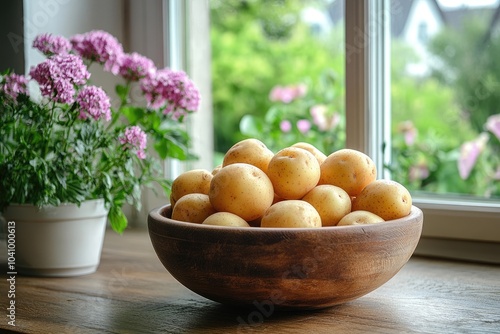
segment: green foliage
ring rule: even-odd
[[[456,93],[455,98],[461,110],[466,116],[477,133],[483,131],[483,126],[489,116],[498,113],[500,102],[500,64],[497,59],[500,52],[500,35],[486,36],[490,21],[478,16],[465,21],[462,28],[446,29],[432,40],[430,50],[439,61],[437,63],[443,66],[436,66],[434,75],[446,84],[451,86]]]
[[[292,1],[271,2],[255,1],[217,1],[211,2],[212,27],[211,31],[212,51],[213,103],[216,151],[223,152],[244,137],[236,131],[243,116],[248,115],[263,117],[272,104],[267,97],[272,88],[277,85],[285,85],[299,83],[309,78],[318,78],[323,71],[328,68],[336,72],[340,78],[344,74],[344,58],[342,54],[342,34],[338,31],[329,36],[311,38],[309,28],[300,23],[299,12],[305,2],[311,5],[316,2]],[[273,3],[271,9],[269,3]]]
[[[189,152],[190,138],[182,123],[183,118],[175,119],[161,111],[131,104],[131,81],[115,87],[120,102],[118,108],[111,110],[111,121],[106,123],[93,117],[81,118],[78,102],[58,103],[48,97],[37,100],[23,92],[16,96],[6,92],[6,76],[0,76],[0,160],[0,212],[11,203],[30,204],[41,206],[56,206],[62,203],[80,204],[86,200],[102,198],[109,209],[108,218],[114,230],[120,233],[127,227],[127,219],[121,208],[126,202],[140,209],[142,188],[159,184],[167,197],[170,193],[171,182],[164,179],[160,161],[152,156],[145,158],[142,151],[142,139],[133,138],[131,142],[123,139],[128,129],[137,126],[141,135],[146,134],[158,157],[162,160],[168,157],[184,160],[196,158]],[[75,97],[83,86],[75,86]]]
[[[305,1],[272,1],[280,8],[268,7],[269,2],[261,0],[211,1],[212,28],[211,32],[213,59],[212,66],[216,151],[224,152],[237,141],[247,137],[259,138],[274,150],[298,141],[307,141],[328,152],[341,147],[345,138],[344,128],[345,64],[343,37],[344,31],[340,24],[329,35],[315,36],[298,20],[298,14],[305,5]],[[469,23],[464,31],[444,31],[431,44],[431,50],[439,60],[433,76],[418,78],[408,76],[406,69],[408,64],[419,60],[413,48],[396,40],[392,40],[391,77],[392,148],[392,164],[386,167],[391,170],[393,178],[413,191],[462,194],[484,196],[499,196],[499,181],[494,178],[500,157],[500,148],[497,138],[490,133],[489,140],[468,177],[464,181],[459,174],[462,144],[478,137],[489,115],[497,114],[500,103],[500,62],[496,61],[500,52],[500,37],[492,36],[486,48],[483,44],[485,23]],[[311,117],[310,108],[317,103],[327,105],[330,113],[339,112],[343,119],[334,131],[321,132]],[[277,85],[294,85],[303,83],[309,87],[307,96],[288,103],[272,102],[268,93]],[[403,124],[411,124],[416,134],[415,143],[405,143]],[[295,125],[299,119],[308,119],[313,125],[306,135],[301,133]],[[326,73],[335,73],[336,79],[323,89],[320,84]],[[285,133],[279,128],[283,120],[291,121],[292,129]],[[314,2],[320,9],[321,2]]]
[[[244,135],[251,138],[261,138],[268,148],[275,152],[285,147],[290,146],[298,142],[306,142],[311,144],[327,155],[336,150],[345,147],[345,126],[344,101],[341,95],[341,86],[334,72],[326,70],[316,81],[306,80],[307,93],[303,96],[295,97],[291,102],[276,101],[264,116],[246,115],[240,120],[240,132]],[[303,122],[311,128],[301,130],[297,124]],[[289,130],[282,130],[283,121],[291,125]],[[288,86],[280,89],[292,89],[296,86]]]
[[[446,30],[431,41],[430,49],[439,60],[432,76],[418,79],[405,75],[405,67],[407,63],[417,60],[410,47],[397,43],[393,43],[392,58],[392,161],[391,166],[387,166],[392,173],[392,177],[414,191],[445,194],[457,194],[490,197],[500,196],[500,183],[495,177],[496,169],[500,168],[498,140],[491,134],[484,148],[480,152],[469,175],[464,178],[460,177],[459,166],[472,156],[462,148],[469,141],[476,140],[485,129],[485,123],[489,115],[498,114],[500,68],[494,60],[500,50],[500,38],[493,36],[487,49],[482,46],[485,34],[485,23],[478,20],[466,21],[464,30]],[[415,143],[408,143],[403,139],[408,130],[415,131]]]

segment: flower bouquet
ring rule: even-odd
[[[198,89],[184,72],[156,68],[152,60],[137,53],[126,53],[117,39],[105,31],[92,31],[67,38],[44,33],[34,39],[33,46],[48,58],[31,68],[28,76],[5,72],[0,79],[0,212],[10,204],[32,204],[38,206],[56,206],[62,203],[80,204],[86,200],[103,198],[109,210],[108,218],[114,231],[121,232],[127,227],[127,220],[122,210],[124,204],[129,203],[140,209],[141,187],[159,183],[168,197],[171,182],[163,178],[160,161],[168,157],[184,160],[195,158],[189,151],[190,139],[182,124],[186,115],[198,109],[200,98]],[[116,100],[112,100],[104,90],[90,81],[89,66],[97,67],[116,76]],[[155,158],[148,154],[148,147],[156,152]]]

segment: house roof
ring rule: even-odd
[[[400,36],[403,32],[411,10],[415,2],[414,0],[391,0],[391,32],[392,36],[396,37]],[[443,22],[445,22],[445,18],[442,10],[436,0],[428,0],[431,6],[433,6]]]
[[[490,22],[490,27],[488,31],[488,36],[495,27],[500,24],[500,4],[495,7],[490,6],[486,7],[472,7],[464,6],[456,8],[442,8],[439,4],[437,0],[427,0],[431,6],[433,6],[444,24],[453,28],[457,28],[463,25],[464,18],[474,16],[478,16]],[[398,38],[403,32],[413,5],[415,4],[416,0],[390,0],[391,22],[391,35]],[[345,0],[333,0],[328,7],[328,14],[333,24],[335,24],[343,20],[345,16]]]

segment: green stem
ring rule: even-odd
[[[120,96],[120,100],[121,99],[119,108],[113,113],[111,123],[107,126],[106,131],[110,130],[116,123],[119,120],[120,116],[120,112],[122,108],[126,106],[129,101],[129,96],[131,88],[131,82],[127,80],[125,87],[125,94],[122,96]]]

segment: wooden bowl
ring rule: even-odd
[[[178,221],[170,219],[171,207],[167,205],[150,211],[148,218],[149,234],[156,253],[167,270],[182,284],[194,292],[209,299],[225,304],[255,307],[261,305],[278,309],[316,309],[328,307],[356,299],[376,289],[393,277],[409,259],[416,247],[421,234],[423,219],[422,211],[416,207],[412,207],[411,213],[405,218],[369,225],[338,226],[317,228],[244,228],[204,225]]]

